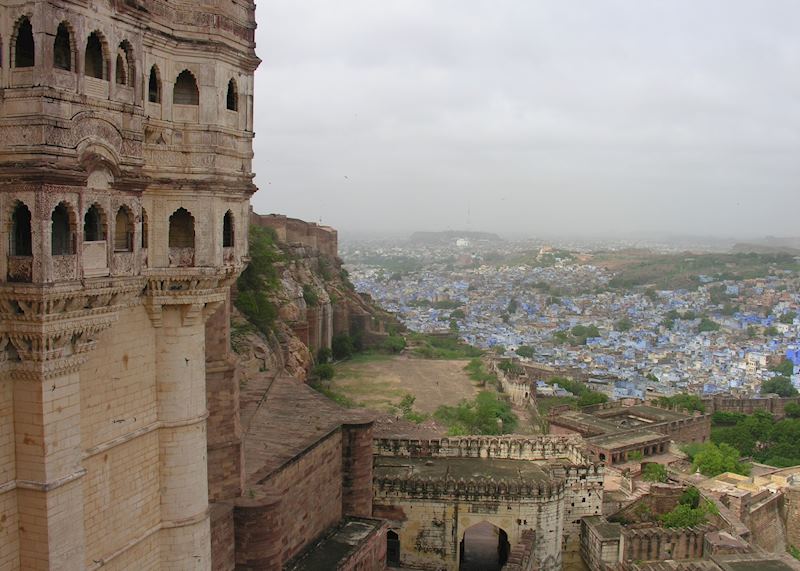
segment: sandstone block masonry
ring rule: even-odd
[[[539,569],[561,569],[563,549],[578,549],[581,517],[601,513],[603,469],[583,456],[581,437],[544,436],[531,438],[515,437],[472,437],[429,439],[377,438],[374,442],[375,456],[373,514],[387,519],[399,542],[399,564],[422,569],[457,569],[464,549],[465,533],[471,526],[484,522],[495,525],[512,550],[533,531],[532,550]]]
[[[81,2],[31,0],[0,5],[0,87],[0,363],[0,570],[212,569],[211,536],[224,537],[230,528],[211,529],[209,490],[214,501],[240,494],[237,472],[240,444],[235,425],[225,425],[224,417],[236,408],[235,373],[226,356],[227,326],[207,338],[205,322],[227,302],[230,286],[246,262],[250,196],[255,190],[251,175],[253,72],[259,62],[254,53],[254,4],[242,1],[196,3],[179,1]],[[225,466],[208,471],[208,451]],[[209,417],[226,435],[208,434]]]

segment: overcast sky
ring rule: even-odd
[[[252,199],[257,213],[278,212],[335,226],[343,232],[464,229],[527,233],[531,235],[661,233],[730,236],[800,236],[800,3],[796,0],[262,0],[257,3],[257,53],[263,61],[256,74],[254,167],[259,191]]]

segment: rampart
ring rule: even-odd
[[[250,221],[252,225],[274,229],[279,241],[289,244],[302,244],[323,255],[335,258],[338,254],[338,232],[334,228],[277,214],[260,215],[253,212],[251,207]]]
[[[762,397],[742,398],[729,395],[715,395],[710,397],[706,397],[702,399],[706,412],[713,414],[715,412],[726,412],[746,414],[752,414],[758,411],[768,412],[778,419],[785,417],[785,406],[790,403],[800,403],[800,397],[792,397],[786,398],[775,395],[769,395]]]
[[[677,560],[698,559],[702,557],[705,537],[706,533],[715,529],[707,525],[689,528],[677,529],[666,528],[652,524],[641,527],[623,527],[622,531],[623,543],[623,556],[625,560],[641,560],[645,561],[654,560]]]
[[[520,541],[510,552],[507,563],[502,569],[502,571],[534,571],[538,569],[534,551],[536,534],[534,530],[526,530],[521,535]]]

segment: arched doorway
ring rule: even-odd
[[[387,531],[387,550],[386,554],[387,560],[387,566],[392,567],[399,567],[400,563],[400,542],[398,534],[392,530]]]
[[[460,571],[500,571],[503,565],[507,562],[510,549],[507,532],[487,522],[482,522],[472,526],[466,530],[460,545]]]

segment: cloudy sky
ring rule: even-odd
[[[259,189],[253,200],[257,212],[277,212],[333,225],[344,232],[467,229],[540,235],[662,233],[740,237],[800,234],[800,1],[786,0],[259,0],[257,51],[263,61],[256,75],[255,167]]]

